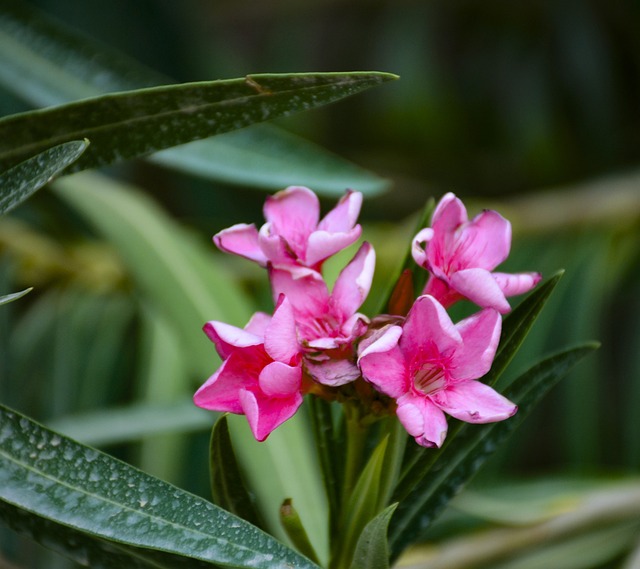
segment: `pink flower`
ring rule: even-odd
[[[359,362],[363,377],[383,393],[397,401],[397,417],[417,443],[426,447],[441,447],[447,432],[446,413],[460,420],[472,423],[485,423],[503,420],[513,415],[518,408],[490,387],[476,380],[487,373],[491,366],[500,337],[501,321],[499,313],[492,309],[485,309],[454,325],[443,306],[433,297],[425,294],[416,300],[402,327],[392,324],[361,344]]]
[[[271,268],[270,277],[274,296],[284,295],[290,302],[295,315],[297,339],[304,353],[304,368],[314,380],[325,385],[338,386],[357,379],[360,374],[355,362],[354,341],[365,333],[369,319],[357,312],[369,293],[375,266],[375,252],[370,244],[365,242],[347,266],[340,273],[330,294],[327,285],[318,273],[305,271],[292,271]]]
[[[248,258],[264,266],[270,263],[277,268],[305,267],[319,272],[323,261],[334,254],[357,241],[361,234],[361,226],[356,224],[362,201],[362,193],[349,191],[323,219],[319,221],[320,205],[317,197],[309,188],[292,186],[268,198],[265,203],[264,212],[267,223],[258,231],[254,225],[238,224],[222,231],[214,236],[214,242],[221,250]]]
[[[282,298],[272,317],[263,313],[256,313],[244,329],[215,321],[206,322],[204,331],[214,343],[223,362],[219,369],[193,395],[196,406],[215,411],[245,414],[253,434],[258,441],[263,441],[274,429],[293,416],[303,401],[302,374],[299,351],[295,338],[295,324],[292,307],[286,299]]]
[[[464,204],[452,193],[447,193],[438,204],[433,214],[431,228],[422,229],[413,239],[412,254],[417,264],[430,271],[431,275],[422,294],[431,294],[446,307],[465,297],[481,307],[494,308],[502,313],[509,312],[510,306],[505,297],[524,293],[532,289],[542,277],[539,273],[506,274],[491,271],[508,257],[511,244],[511,224],[495,211],[485,210],[469,222]]]

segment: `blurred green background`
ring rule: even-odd
[[[366,197],[361,219],[379,254],[375,293],[406,252],[417,213],[427,200],[453,190],[469,204],[470,214],[491,206],[510,218],[514,227],[513,253],[504,270],[541,270],[546,276],[564,267],[564,279],[508,373],[513,378],[540,355],[581,340],[600,339],[603,347],[560,385],[473,483],[479,488],[495,486],[501,480],[622,478],[637,475],[640,467],[640,33],[640,3],[528,0],[523,2],[324,0],[301,2],[114,0],[42,0],[29,3],[74,29],[179,82],[239,77],[248,73],[377,70],[400,74],[400,80],[325,108],[278,121],[279,125],[391,181],[387,192]],[[98,446],[196,493],[207,495],[206,445],[212,417],[192,409],[188,397],[218,363],[204,337],[192,356],[182,331],[192,325],[195,338],[205,319],[227,319],[240,326],[253,309],[271,310],[265,276],[250,264],[218,254],[209,240],[213,233],[236,222],[260,222],[265,189],[201,179],[140,161],[110,169],[109,174],[144,191],[141,206],[154,220],[140,231],[151,244],[151,252],[119,238],[118,219],[106,211],[91,216],[61,190],[42,191],[0,223],[0,279],[2,294],[34,285],[32,294],[0,310],[0,400],[21,411]],[[185,290],[153,273],[162,263],[151,257],[154,243],[160,251],[174,237],[177,254],[193,264],[215,299],[231,286],[249,302],[196,319],[182,305]],[[1,550],[22,567],[64,565],[62,560],[37,557],[7,534]],[[12,89],[0,85],[0,113],[8,114],[31,108],[31,103]],[[584,567],[615,566],[628,542],[601,563]]]

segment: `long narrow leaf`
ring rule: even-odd
[[[351,569],[388,569],[389,565],[389,552],[387,538],[387,533],[390,520],[397,507],[397,504],[392,504],[383,511],[366,525],[358,541],[351,566]]]
[[[80,157],[88,145],[88,141],[81,141],[75,140],[47,149],[36,155],[26,159],[17,165],[0,174],[0,215],[7,213],[25,200]],[[10,146],[12,137],[9,136],[7,141]]]
[[[518,404],[519,410],[515,417],[505,421],[484,425],[464,425],[456,436],[438,451],[434,451],[437,457],[427,475],[417,482],[411,492],[403,496],[393,520],[390,532],[390,542],[394,559],[421,535],[458,490],[467,482],[499,445],[523,420],[548,391],[579,361],[599,346],[595,343],[588,343],[547,358],[536,365],[513,382],[505,394],[511,400]]]
[[[250,495],[245,486],[232,445],[226,416],[222,415],[216,422],[212,430],[210,445],[210,473],[212,496],[215,504],[261,528],[263,523]]]
[[[58,525],[73,529],[81,534],[114,543],[116,548],[131,546],[139,549],[127,551],[129,556],[145,558],[147,553],[143,548],[208,562],[228,567],[249,568],[299,567],[312,569],[316,566],[251,525],[206,501],[165,483],[115,459],[50,431],[19,414],[0,405],[0,502],[6,505],[0,512],[9,524],[18,516],[27,517],[39,532],[49,532],[40,539],[56,541],[63,548],[55,529]]]
[[[30,7],[27,3],[14,0],[2,0],[0,14],[0,85],[22,99],[37,106],[52,106],[109,93],[175,83],[171,79],[149,69],[128,57],[68,28],[63,24]],[[264,124],[193,143],[184,148],[173,148],[154,155],[152,160],[179,170],[213,179],[270,189],[279,189],[293,183],[309,186],[319,193],[342,194],[347,186],[366,193],[379,192],[388,185],[387,181],[273,125]]]
[[[22,297],[30,292],[33,288],[29,288],[19,292],[1,296],[0,299],[0,305],[6,304],[10,302],[14,301]]]

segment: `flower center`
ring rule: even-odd
[[[415,371],[413,379],[415,389],[426,395],[428,395],[437,391],[444,387],[446,383],[445,374],[443,367],[431,362],[427,362]]]

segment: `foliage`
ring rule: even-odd
[[[213,318],[243,325],[251,313],[268,305],[268,293],[251,269],[215,255],[203,240],[232,218],[257,220],[260,195],[246,188],[277,190],[291,183],[308,185],[323,195],[339,195],[347,186],[374,196],[390,183],[281,128],[285,124],[394,178],[395,190],[370,202],[367,219],[404,219],[396,226],[364,221],[380,256],[370,302],[382,312],[401,267],[408,231],[426,224],[406,215],[451,184],[465,193],[494,194],[584,178],[638,162],[628,142],[637,120],[627,99],[613,92],[632,77],[637,53],[617,67],[605,58],[633,43],[630,25],[618,14],[595,18],[604,8],[572,6],[563,13],[573,32],[561,34],[561,8],[532,7],[536,22],[553,21],[558,57],[549,58],[557,72],[545,67],[546,56],[533,48],[531,30],[514,35],[512,9],[489,19],[496,35],[466,34],[462,21],[486,22],[476,6],[356,6],[335,19],[337,7],[315,5],[316,21],[307,25],[302,14],[279,7],[252,22],[249,5],[221,8],[211,34],[206,18],[184,17],[166,4],[141,18],[134,7],[110,7],[139,46],[145,33],[168,32],[143,56],[164,69],[162,75],[15,0],[1,0],[0,5],[0,110],[5,130],[0,191],[1,213],[12,212],[0,220],[0,401],[46,424],[47,428],[4,406],[0,415],[0,516],[13,530],[0,531],[0,552],[22,566],[68,567],[62,559],[35,550],[17,535],[28,535],[84,566],[256,566],[263,554],[297,566],[328,566],[331,551],[344,567],[387,567],[425,539],[435,545],[415,551],[422,565],[450,551],[452,537],[464,537],[476,552],[477,537],[496,548],[460,567],[596,566],[628,555],[638,536],[634,485],[612,480],[605,527],[590,524],[592,510],[581,505],[602,482],[584,488],[572,478],[556,495],[550,485],[517,484],[503,511],[493,510],[505,476],[551,471],[606,474],[611,467],[634,474],[640,464],[637,406],[638,271],[637,180],[632,175],[567,192],[502,203],[518,237],[509,267],[518,270],[535,258],[546,276],[564,265],[565,277],[552,276],[505,319],[500,350],[488,380],[520,405],[518,421],[478,426],[452,424],[446,445],[438,451],[416,450],[399,429],[395,439],[373,436],[364,443],[369,462],[356,472],[348,522],[342,511],[344,473],[339,451],[347,436],[335,404],[309,400],[298,416],[260,446],[234,416],[219,420],[210,439],[211,417],[188,401],[194,389],[216,366],[215,356],[199,327]],[[271,97],[245,79],[253,69],[384,68],[403,74],[404,82],[275,125],[264,123],[174,147],[178,143],[220,131],[190,121],[179,99],[194,90],[248,94],[225,119],[232,127],[321,104],[393,77],[385,73],[271,74],[264,77],[285,87],[276,108],[265,111]],[[141,128],[119,127],[113,104],[132,110],[142,97],[169,96],[179,129],[167,133],[158,117],[143,117]],[[252,36],[243,53],[230,56],[224,45],[179,63],[181,45],[196,54],[206,42],[234,41],[243,29]],[[310,44],[329,22],[335,38],[352,38],[356,47],[350,56],[324,40],[322,57],[312,55]],[[591,79],[569,61],[577,46],[598,46],[606,57],[592,58]],[[140,521],[139,532],[110,533],[111,524],[92,512],[108,504],[115,519]],[[553,528],[554,515],[570,529],[548,541],[519,541],[528,530]],[[114,164],[106,175],[88,172],[58,179],[47,191],[30,194],[69,168],[87,169],[105,160]],[[109,107],[93,125],[111,132],[97,145],[82,114],[92,112],[93,105]],[[103,469],[131,478],[133,486],[104,487],[90,477]],[[207,497],[213,484],[214,502],[271,534],[275,538],[164,480]],[[51,116],[58,133],[43,132],[36,148],[30,125]],[[81,22],[88,9],[62,4],[54,8],[65,20]],[[240,79],[177,85],[163,73],[188,79],[231,75]],[[542,514],[526,500],[540,492],[555,495]],[[178,497],[180,508],[152,504],[152,491]],[[587,337],[603,338],[604,347],[584,366],[576,362],[595,347]],[[171,527],[161,543],[142,530],[156,523]],[[238,533],[222,545],[215,524],[229,522]],[[574,363],[577,367],[546,402],[537,402]],[[175,521],[185,503],[206,517]],[[290,497],[293,510],[282,529],[280,507]],[[486,461],[470,491],[453,497]],[[626,109],[627,121],[617,121],[602,109]],[[531,416],[513,438],[505,439],[527,413]],[[18,124],[26,152],[11,137]],[[452,36],[425,32],[425,21]],[[146,157],[121,166],[120,158],[142,154]],[[577,73],[580,93],[567,91]],[[583,131],[611,133],[610,137],[579,135]],[[65,447],[68,456],[50,456],[53,449]],[[81,113],[72,131],[68,113]],[[503,54],[501,62],[489,64],[491,53]],[[575,518],[562,518],[566,508],[575,508]],[[109,454],[98,453],[85,444],[107,448]],[[464,9],[480,17],[458,18]]]

